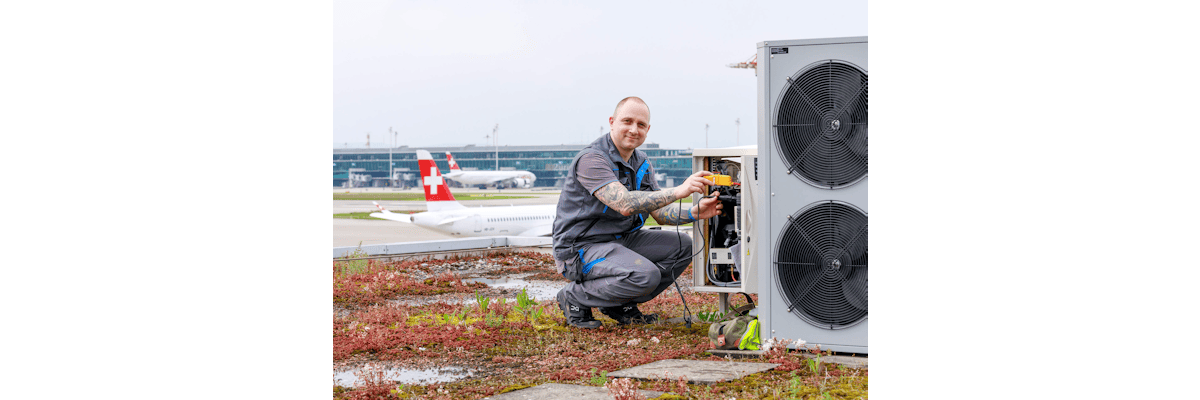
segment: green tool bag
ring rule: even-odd
[[[759,350],[760,339],[759,334],[759,324],[757,318],[752,316],[741,316],[729,321],[714,323],[710,325],[709,332],[710,343],[713,348],[724,350]]]
[[[725,318],[710,325],[709,330],[710,346],[715,349],[728,350],[760,350],[759,322],[756,317],[747,315],[748,311],[754,308],[754,304],[749,295],[743,293],[749,304],[734,309]]]

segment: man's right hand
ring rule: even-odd
[[[710,186],[714,183],[703,177],[713,174],[707,171],[699,171],[690,176],[680,185],[674,188],[673,193],[676,199],[682,199],[687,197],[694,193],[706,194],[705,185]]]

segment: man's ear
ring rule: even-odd
[[[611,126],[614,122],[614,117],[610,116],[610,118],[608,120],[610,125],[610,129],[611,131]]]

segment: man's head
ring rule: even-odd
[[[611,130],[610,136],[623,158],[628,159],[635,149],[645,141],[650,125],[650,113],[648,107],[644,101],[637,97],[628,97],[620,101],[609,120]]]

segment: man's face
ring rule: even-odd
[[[635,101],[626,101],[618,110],[615,116],[610,117],[611,138],[618,149],[624,152],[631,152],[642,144],[645,140],[650,127],[649,120],[649,110],[643,103]]]

